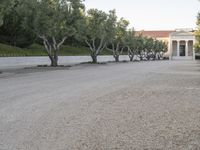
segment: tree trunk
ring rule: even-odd
[[[150,55],[148,53],[147,55],[147,59],[149,62],[150,58]]]
[[[159,53],[158,56],[158,60],[162,59],[161,58]]]
[[[51,66],[53,67],[57,67],[58,65],[58,57],[61,45],[63,45],[63,44],[67,38],[67,36],[63,37],[61,42],[59,43],[57,43],[55,37],[52,37],[52,40],[53,42],[48,41],[48,38],[46,36],[42,35],[39,35],[38,33],[38,37],[42,39],[43,39],[43,43],[45,47],[47,54],[49,57],[51,61]]]
[[[57,48],[55,49],[54,50],[54,55],[53,59],[54,57],[53,65],[51,66],[56,67],[58,66],[58,57],[59,49]]]
[[[119,62],[119,55],[114,55],[115,61],[115,62]]]
[[[52,60],[51,58],[51,66],[53,67],[57,67],[58,65],[58,59],[57,61],[54,57]]]
[[[52,68],[53,67],[57,67],[58,65],[58,58],[56,58],[52,56],[49,55],[49,56],[51,63]]]
[[[97,63],[97,55],[96,54],[93,54],[91,55],[92,59],[92,63]]]
[[[130,55],[129,57],[131,62],[133,61],[134,55]]]
[[[140,56],[140,60],[143,61],[143,57],[141,53]]]
[[[152,54],[153,60],[156,60],[156,54]]]

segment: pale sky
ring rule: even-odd
[[[109,10],[116,9],[118,17],[124,17],[124,18],[129,20],[131,24],[130,27],[134,27],[137,30],[167,30],[181,28],[191,28],[195,29],[196,25],[196,17],[199,10],[200,12],[200,2],[197,0],[85,0],[85,4],[87,9],[92,8],[96,8],[108,12]]]

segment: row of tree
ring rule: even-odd
[[[0,5],[0,23],[1,27],[0,33],[3,32],[11,34],[7,37],[12,37],[11,39],[13,45],[20,42],[16,39],[22,39],[27,42],[27,44],[31,43],[35,36],[41,40],[45,47],[47,53],[51,61],[51,66],[57,66],[60,47],[64,44],[66,40],[72,37],[81,43],[85,43],[90,49],[92,59],[93,63],[97,63],[98,55],[105,49],[112,51],[116,62],[119,61],[119,57],[124,51],[128,52],[128,56],[132,62],[136,57],[141,60],[159,59],[161,58],[163,53],[167,50],[167,45],[163,42],[137,34],[133,29],[128,29],[129,22],[123,18],[119,19],[118,18],[114,9],[108,13],[95,9],[91,9],[85,12],[85,6],[81,0],[1,0]],[[6,39],[6,35],[3,39]]]

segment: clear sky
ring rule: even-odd
[[[181,28],[194,28],[195,30],[196,24],[196,17],[199,10],[200,12],[200,2],[197,0],[85,0],[85,4],[87,8],[87,9],[92,8],[96,8],[108,12],[109,10],[116,9],[118,17],[123,17],[129,20],[131,24],[130,27],[134,27],[137,30],[163,30]]]

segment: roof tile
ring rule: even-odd
[[[155,38],[164,38],[167,37],[165,38],[169,37],[169,35],[173,32],[175,32],[175,30],[162,30],[158,31],[136,31],[136,35],[142,34],[144,36]]]

